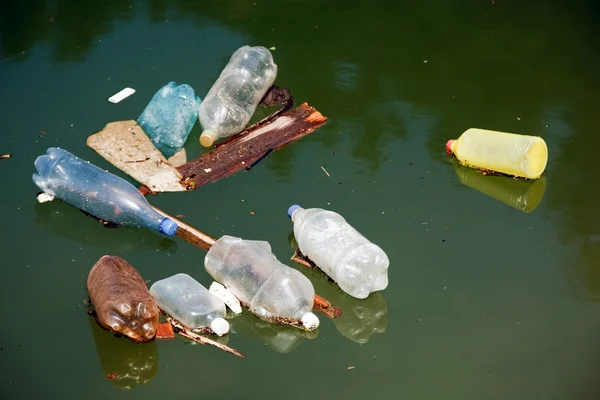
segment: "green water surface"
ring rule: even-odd
[[[163,1],[31,1],[3,2],[0,17],[0,154],[10,153],[12,158],[0,160],[1,206],[2,326],[0,330],[0,397],[4,399],[308,399],[596,399],[600,394],[600,170],[596,159],[600,146],[598,96],[600,89],[599,5],[592,1],[423,0],[419,1]],[[298,102],[307,102],[328,117],[327,124],[302,140],[271,155],[253,169],[187,193],[160,194],[149,201],[214,236],[229,235],[270,241],[277,258],[302,271],[312,280],[317,292],[345,310],[341,318],[333,321],[320,314],[321,327],[309,335],[294,329],[277,329],[246,314],[231,320],[234,333],[221,340],[247,355],[245,359],[179,339],[139,346],[99,329],[85,313],[86,281],[90,268],[104,253],[124,257],[150,282],[184,271],[207,286],[212,282],[203,267],[205,252],[179,239],[162,237],[147,230],[107,229],[63,202],[37,204],[33,161],[49,147],[58,146],[133,182],[85,145],[86,137],[113,121],[137,118],[156,90],[171,80],[192,85],[202,99],[234,50],[246,44],[271,47],[280,71],[275,84],[290,89]],[[362,301],[349,297],[319,273],[290,262],[292,225],[285,211],[292,204],[333,209],[389,254],[389,288]],[[444,143],[472,127],[543,136],[549,146],[549,161],[541,186],[531,188],[493,176],[487,181],[463,171],[444,154]],[[193,158],[205,151],[197,144],[201,129],[197,123],[185,147]],[[107,98],[128,85],[138,92],[119,104],[108,103]]]

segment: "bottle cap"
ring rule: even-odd
[[[298,209],[302,207],[298,205],[293,205],[288,209],[287,213],[289,218],[291,219],[292,217],[293,212]]]
[[[217,137],[216,133],[212,130],[207,129],[203,131],[200,137],[200,144],[205,147],[209,147],[213,145],[214,142],[216,141]]]
[[[229,327],[230,329],[229,323],[224,319],[219,317],[215,319],[211,322],[210,327],[213,332],[219,336],[222,336],[229,332]]]
[[[446,144],[446,149],[447,153],[452,154],[452,146],[455,140],[453,139],[449,140],[448,141]]]
[[[178,228],[178,227],[177,223],[172,220],[168,218],[164,218],[160,224],[159,229],[160,232],[168,236],[172,236],[177,232]]]
[[[319,326],[320,322],[317,316],[311,312],[307,312],[302,318],[301,321],[304,328],[308,330],[313,330],[317,328]]]

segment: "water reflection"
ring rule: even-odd
[[[546,177],[544,176],[536,180],[530,181],[503,176],[484,175],[478,170],[461,165],[456,158],[448,155],[448,158],[453,165],[456,173],[461,183],[475,190],[525,213],[530,213],[539,205],[544,195],[546,187]]]
[[[101,366],[104,376],[113,384],[122,389],[132,389],[137,386],[145,384],[152,380],[156,375],[158,364],[158,350],[157,345],[154,341],[143,344],[137,344],[123,337],[116,337],[112,333],[101,328],[93,317],[89,316],[89,321]]]
[[[251,337],[264,343],[271,349],[279,353],[287,354],[292,352],[306,339],[313,339],[317,337],[318,333],[318,329],[310,332],[295,327],[278,325],[264,321],[254,316],[245,310],[242,314],[229,321],[231,325],[232,332],[244,336]]]
[[[100,248],[110,252],[116,253],[153,250],[169,255],[177,254],[177,242],[169,238],[163,237],[147,229],[122,227],[112,229],[104,227],[93,218],[84,214],[72,206],[60,200],[56,200],[50,203],[35,203],[34,208],[37,224],[51,233],[88,246]]]
[[[362,344],[367,343],[372,335],[377,334],[384,333],[387,327],[387,303],[382,292],[373,292],[370,296],[363,300],[357,299],[342,291],[337,284],[324,273],[318,269],[311,268],[297,264],[299,270],[309,278],[313,284],[316,293],[324,297],[335,306],[342,308],[342,315],[332,320],[336,328],[343,336],[352,341]],[[288,235],[288,240],[291,246],[295,251],[298,247],[294,237],[293,232]]]

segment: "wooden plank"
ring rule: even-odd
[[[270,117],[222,143],[216,145],[214,149],[198,158],[176,168],[183,177],[181,181],[187,190],[193,190],[232,175],[240,171],[249,170],[272,152],[300,139],[313,132],[328,120],[318,111],[306,103],[303,103],[296,108],[283,112],[274,118]],[[142,194],[146,195],[156,192],[147,186],[143,186],[139,189]]]

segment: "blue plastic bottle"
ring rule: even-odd
[[[144,227],[156,230],[170,237],[176,233],[178,226],[173,220],[164,217],[153,209],[133,185],[119,177],[101,169],[94,165],[77,157],[62,148],[49,148],[45,155],[39,156],[34,163],[38,173],[33,175],[33,180],[40,189],[100,219],[124,226]]]

